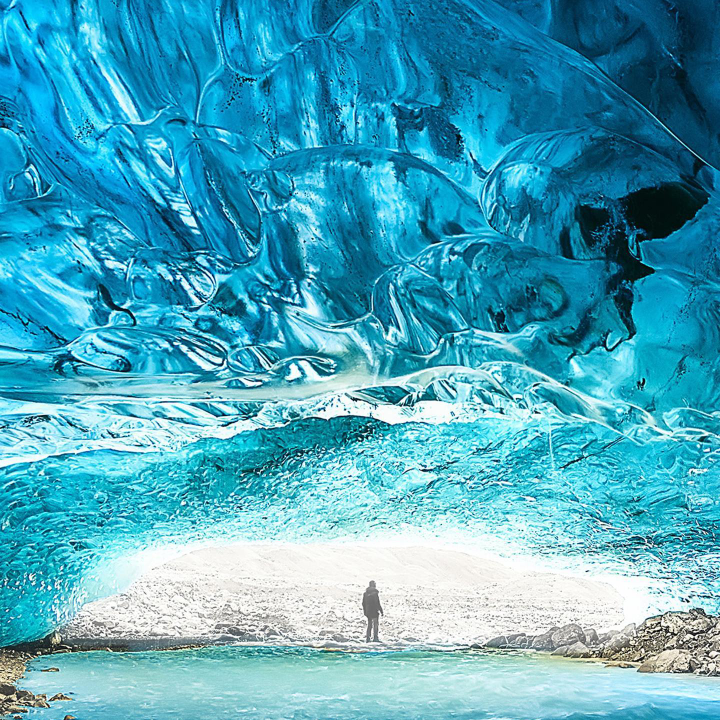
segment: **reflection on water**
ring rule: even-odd
[[[509,720],[547,720],[566,717],[575,720],[716,720],[720,706],[720,681],[683,676],[650,676],[593,663],[575,662],[537,654],[507,654],[484,652],[377,651],[367,652],[326,651],[304,648],[254,648],[218,647],[174,652],[117,653],[96,652],[61,655],[34,660],[23,687],[36,692],[72,694],[74,702],[54,702],[51,710],[30,710],[28,719],[61,720],[68,713],[82,720],[213,719],[244,717],[266,720],[284,718],[379,719],[450,718]],[[60,668],[60,673],[38,673],[50,665]]]

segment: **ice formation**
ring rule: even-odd
[[[720,394],[719,211],[716,184],[718,98],[712,52],[718,25],[714,3],[516,0],[221,0],[0,0],[0,259],[0,534],[0,645],[41,636],[108,588],[118,563],[141,550],[173,543],[359,536],[409,529],[511,540],[527,552],[665,580],[669,600],[720,608],[719,399]]]

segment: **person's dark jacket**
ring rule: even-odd
[[[369,618],[376,617],[380,614],[384,614],[380,603],[378,590],[376,588],[368,587],[364,593],[362,603],[364,615]]]

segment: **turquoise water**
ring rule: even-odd
[[[72,694],[75,701],[54,703],[51,710],[31,710],[26,717],[59,720],[69,713],[81,720],[136,720],[254,718],[266,720],[286,718],[377,719],[448,718],[508,720],[549,720],[559,718],[578,720],[714,720],[720,716],[720,681],[684,676],[649,676],[600,664],[569,661],[544,655],[477,652],[332,652],[303,648],[220,648],[169,652],[123,653],[91,652],[41,658],[32,663],[24,687],[35,692]],[[49,665],[61,669],[57,674],[38,672]]]

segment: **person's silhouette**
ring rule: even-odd
[[[367,624],[366,642],[370,642],[371,630],[373,634],[373,642],[379,642],[378,629],[379,615],[384,615],[375,581],[371,580],[368,587],[364,593],[362,603],[364,615],[367,617],[368,625]]]

